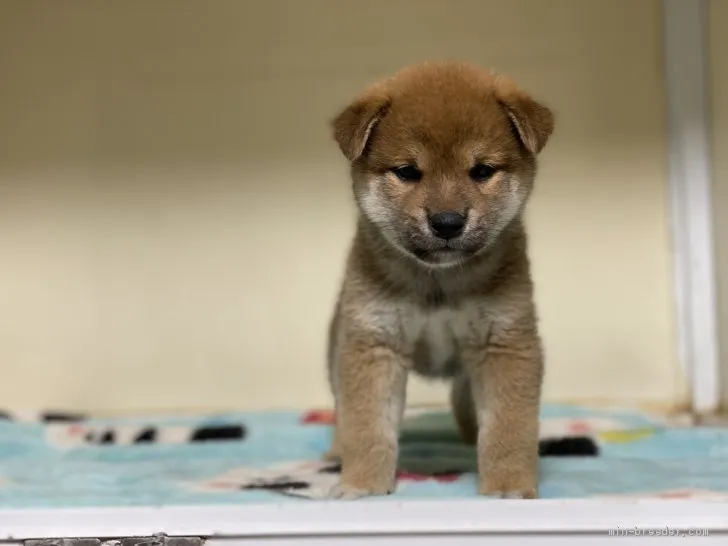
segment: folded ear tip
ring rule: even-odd
[[[522,141],[532,154],[537,154],[543,149],[554,130],[555,122],[555,115],[551,109],[535,99],[521,88],[511,79],[505,76],[497,75],[494,80],[494,90],[496,99],[507,112]]]
[[[384,114],[390,102],[389,96],[378,93],[368,93],[355,100],[337,114],[331,121],[334,137],[345,157],[350,161],[358,159],[363,152],[365,148],[374,126]]]

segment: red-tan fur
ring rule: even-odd
[[[334,137],[351,166],[354,196],[360,213],[329,335],[329,375],[336,405],[337,423],[330,457],[342,460],[342,478],[330,495],[347,499],[392,493],[395,485],[399,426],[404,406],[408,372],[453,379],[451,404],[464,440],[477,444],[480,493],[496,497],[529,498],[537,497],[538,467],[538,418],[543,370],[543,361],[522,215],[536,175],[536,158],[553,131],[553,114],[506,78],[465,63],[435,62],[408,67],[390,78],[377,82],[338,114],[333,123]],[[446,244],[428,229],[427,215],[441,210],[468,213],[464,234]],[[420,181],[403,181],[392,170],[406,164],[415,165],[422,172]],[[493,166],[496,172],[486,181],[473,181],[470,169],[477,163]]]

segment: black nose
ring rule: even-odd
[[[466,217],[458,212],[448,211],[431,214],[428,219],[430,226],[436,236],[448,240],[456,237],[462,232],[466,222]]]

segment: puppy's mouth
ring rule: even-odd
[[[437,248],[417,248],[413,250],[413,254],[422,262],[432,265],[442,265],[455,264],[461,262],[472,254],[472,252],[449,245],[447,245]]]
[[[477,255],[482,249],[484,238],[481,230],[471,230],[471,233],[466,233],[451,239],[446,239],[434,237],[428,233],[418,230],[411,230],[403,240],[398,241],[400,249],[421,263],[430,266],[456,266]]]

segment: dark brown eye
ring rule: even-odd
[[[490,165],[482,164],[477,164],[470,170],[469,175],[471,179],[477,182],[484,182],[491,178],[495,174],[497,170],[496,168]]]
[[[407,182],[419,182],[422,178],[422,172],[416,167],[412,165],[405,165],[392,169],[392,172],[401,180]]]

